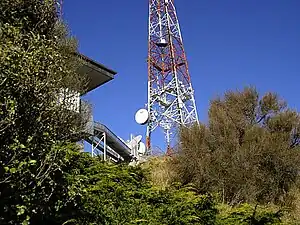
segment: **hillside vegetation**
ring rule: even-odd
[[[244,202],[251,202],[283,204],[290,198],[289,192],[298,179],[300,156],[300,115],[295,111],[287,107],[285,102],[279,99],[276,94],[268,93],[260,98],[255,88],[246,88],[240,92],[227,92],[222,99],[216,99],[212,101],[209,111],[209,120],[207,125],[194,126],[190,129],[183,129],[180,138],[180,156],[178,160],[178,168],[180,179],[183,183],[193,182],[200,193],[210,192],[218,193],[223,202],[232,205]]]
[[[287,103],[273,93],[268,93],[260,97],[255,88],[247,87],[240,91],[228,91],[222,96],[211,101],[208,120],[207,124],[198,124],[188,128],[181,128],[179,138],[179,146],[176,150],[176,154],[170,158],[158,159],[153,159],[148,165],[153,168],[150,176],[154,184],[162,188],[180,184],[181,187],[192,186],[197,193],[202,194],[210,193],[219,205],[221,215],[226,211],[232,212],[240,207],[244,210],[254,209],[263,208],[277,211],[277,215],[282,214],[285,222],[290,221],[293,225],[298,218],[300,193],[298,187],[299,182],[300,150],[300,116],[298,112],[287,107]]]
[[[254,88],[247,88],[241,92],[228,92],[223,99],[217,99],[211,102],[208,124],[195,125],[189,129],[181,129],[177,154],[171,157],[163,157],[149,160],[146,164],[135,167],[105,163],[82,152],[76,141],[83,138],[82,133],[86,118],[70,111],[62,104],[57,104],[57,95],[66,88],[80,92],[84,90],[85,80],[77,72],[81,62],[73,54],[77,51],[76,42],[70,35],[67,28],[57,16],[53,0],[1,0],[0,5],[0,184],[0,224],[90,225],[95,224],[119,225],[140,224],[150,225],[229,224],[296,224],[296,213],[300,206],[299,193],[297,188],[299,164],[299,114],[289,108],[275,94],[268,94],[260,98]]]

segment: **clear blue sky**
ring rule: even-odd
[[[261,93],[272,91],[279,93],[293,108],[300,109],[299,91],[300,77],[300,0],[175,0],[191,74],[200,121],[206,121],[209,103],[211,99],[227,90],[241,88],[247,85],[255,85]],[[147,100],[147,63],[148,0],[121,1],[72,0],[64,2],[64,16],[72,33],[79,41],[80,51],[95,60],[119,72],[113,81],[87,95],[86,98],[93,102],[95,119],[102,122],[112,129],[120,137],[128,140],[130,133],[145,135],[145,128],[135,124],[134,115],[139,108],[143,107]],[[157,138],[155,144],[159,144],[161,140]]]

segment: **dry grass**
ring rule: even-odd
[[[170,187],[172,183],[176,180],[176,175],[177,173],[173,170],[172,163],[172,158],[164,156],[159,156],[161,157],[154,157],[150,159],[145,163],[143,165],[144,168],[149,169],[150,172],[149,177],[153,186],[163,189]]]
[[[300,225],[300,191],[299,187],[296,187],[292,189],[289,194],[291,199],[290,198],[291,202],[289,209],[290,208],[289,212],[288,212],[284,215],[283,222],[284,225]]]

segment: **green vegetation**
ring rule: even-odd
[[[80,224],[182,224],[213,224],[216,214],[213,199],[205,195],[196,195],[193,191],[172,189],[160,190],[152,187],[146,177],[147,172],[140,168],[135,168],[124,165],[112,165],[100,162],[96,159],[92,158],[88,155],[77,153],[74,157],[72,165],[65,167],[71,170],[65,173],[64,179],[65,187],[68,186],[68,196],[62,199],[70,199],[68,207],[63,206],[57,214],[58,224],[62,224],[62,222],[75,220]]]
[[[83,119],[79,116],[66,110],[64,106],[56,104],[58,93],[66,86],[79,92],[84,86],[80,77],[76,72],[78,61],[72,54],[76,48],[76,44],[72,39],[67,37],[67,32],[63,25],[58,22],[52,1],[27,0],[18,1],[2,0],[0,4],[0,108],[0,191],[0,209],[1,213],[0,224],[16,224],[28,221],[34,221],[36,217],[43,218],[51,208],[50,202],[54,198],[60,177],[63,173],[62,168],[67,158],[69,143],[78,138],[81,129]]]
[[[167,167],[175,172],[168,179],[168,183],[178,182],[184,185],[189,184],[194,186],[198,193],[212,193],[218,203],[232,207],[230,216],[234,214],[244,217],[251,215],[251,204],[254,208],[258,204],[258,209],[268,207],[273,217],[267,217],[262,221],[271,221],[257,224],[266,224],[275,223],[273,216],[278,219],[289,211],[290,218],[299,211],[297,204],[299,193],[298,187],[300,159],[300,115],[295,111],[287,107],[286,103],[275,94],[268,93],[260,98],[258,92],[253,88],[246,87],[243,91],[229,92],[225,93],[224,98],[218,98],[211,101],[208,124],[193,125],[189,128],[183,128],[180,132],[180,144],[178,148],[178,155],[168,162]],[[232,218],[223,221],[235,221],[230,223],[238,224],[239,219],[235,215],[236,219]],[[277,211],[271,211],[277,207]],[[257,211],[252,215],[258,215]]]
[[[297,224],[297,213],[300,207],[299,192],[297,187],[299,164],[299,114],[289,108],[275,94],[267,94],[260,99],[255,89],[247,88],[241,92],[228,92],[223,99],[217,99],[211,102],[208,125],[201,124],[181,131],[178,155],[171,158],[155,158],[140,167],[134,167],[104,163],[86,153],[82,153],[76,142],[82,138],[85,121],[83,116],[67,110],[64,104],[57,104],[57,96],[65,88],[80,92],[84,90],[84,79],[77,73],[80,62],[73,53],[77,51],[75,40],[69,36],[67,29],[56,15],[53,0],[1,0],[0,5],[0,191],[0,224],[82,224],[123,224],[177,225],[192,224]]]
[[[216,221],[216,224],[224,225],[229,224],[245,225],[252,224],[282,224],[281,222],[282,212],[276,208],[272,207],[253,206],[246,203],[244,204],[243,204],[238,207],[230,207],[227,205],[219,205],[219,209],[218,209],[220,213]]]

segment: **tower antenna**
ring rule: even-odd
[[[151,135],[157,128],[161,128],[164,132],[167,146],[167,154],[171,149],[171,143],[178,127],[198,123],[198,118],[193,89],[188,68],[188,64],[185,52],[179,24],[174,3],[174,0],[149,0],[149,25],[148,29],[149,33],[148,42],[148,98],[147,109],[149,117],[147,121],[146,148],[151,155]]]

